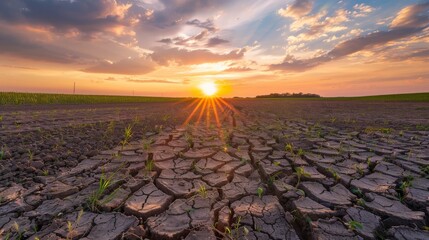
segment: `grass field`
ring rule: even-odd
[[[107,103],[129,103],[152,102],[171,102],[180,100],[181,98],[154,97],[138,96],[118,96],[96,95],[82,95],[60,94],[29,93],[0,92],[0,105],[11,105],[34,104],[84,104]],[[349,97],[332,97],[310,98],[259,98],[262,99],[291,100],[308,100],[321,101],[325,100],[330,101],[395,101],[418,102],[429,102],[429,93],[411,93],[409,94],[379,95],[375,96]]]
[[[372,101],[404,101],[425,102],[429,102],[429,93],[411,93],[407,94],[401,94],[381,95],[370,96],[354,97],[339,97],[327,98],[323,98],[321,99],[330,100],[351,100]]]
[[[34,104],[84,104],[107,103],[128,103],[151,102],[167,102],[176,101],[180,98],[153,97],[135,96],[116,96],[94,95],[82,95],[60,94],[29,93],[0,92],[0,105],[11,105]]]
[[[289,100],[300,100],[329,101],[394,101],[417,102],[429,102],[429,93],[410,93],[408,94],[402,94],[380,95],[371,96],[349,97],[332,97],[310,98],[259,98],[262,99],[266,99]]]

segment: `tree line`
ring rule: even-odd
[[[273,93],[266,95],[259,95],[255,97],[257,98],[320,98],[321,96],[317,94],[298,92],[300,93]]]

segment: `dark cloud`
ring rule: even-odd
[[[429,60],[429,50],[427,49],[420,49],[416,50],[410,52],[412,53],[406,53],[396,54],[392,56],[390,56],[388,57],[395,60],[404,61],[402,60],[414,59],[425,60]]]
[[[186,37],[165,38],[162,39],[157,42],[159,42],[167,44],[171,44],[181,46],[193,47],[202,45],[200,43],[207,39],[208,33],[208,32],[209,31],[205,30],[195,35],[190,37],[184,38]]]
[[[232,67],[225,69],[224,72],[243,72],[250,71],[254,70],[254,69],[247,67]]]
[[[22,66],[10,65],[0,65],[0,66],[4,67],[13,68],[19,69],[30,70],[40,70],[36,68]]]
[[[400,11],[392,22],[391,27],[392,28],[418,28],[427,27],[429,21],[429,17],[428,13],[429,9],[429,2],[424,2],[426,3],[415,4],[417,5],[411,5],[404,8]]]
[[[306,15],[311,12],[311,11],[313,7],[313,0],[295,0],[292,5],[288,5],[286,9],[280,9],[279,12],[282,16],[289,17],[298,18]]]
[[[94,73],[110,73],[114,74],[133,75],[142,75],[151,72],[155,70],[156,64],[148,58],[143,57],[141,58],[129,58],[116,62],[112,62],[104,61],[92,67],[84,69],[83,72]]]
[[[74,51],[51,45],[46,44],[45,42],[36,41],[31,38],[32,37],[21,34],[18,34],[10,32],[0,31],[0,55],[6,55],[14,57],[18,57],[26,59],[49,62],[68,64],[75,63],[80,64],[84,64],[90,62],[94,62],[95,58],[92,57],[85,54],[78,53]]]
[[[189,65],[207,63],[241,59],[246,51],[246,48],[234,50],[226,54],[222,54],[214,53],[206,49],[202,49],[192,50],[176,48],[156,48],[154,52],[151,56],[154,61],[162,65],[169,65],[170,61],[180,65]]]
[[[192,17],[195,13],[200,12],[212,12],[217,10],[226,3],[231,2],[228,0],[215,0],[217,1],[209,0],[158,0],[164,7],[161,11],[156,11],[148,18],[142,22],[143,26],[147,27],[163,29],[171,28],[175,27],[180,26],[188,19]],[[201,23],[198,19],[197,21]]]
[[[169,80],[161,79],[127,79],[125,80],[129,82],[142,83],[157,83],[174,84],[188,84],[189,82],[190,81],[186,79],[178,81]]]
[[[130,24],[125,17],[129,5],[121,4],[114,0],[76,0],[72,1],[56,0],[45,0],[41,1],[33,0],[6,0],[0,2],[0,20],[14,24],[18,24],[35,25],[54,28],[55,31],[62,32],[73,30],[78,31],[83,34],[92,34],[98,32],[102,32],[120,26],[126,26]]]
[[[386,31],[382,31],[371,33],[365,36],[358,37],[350,40],[345,41],[335,46],[333,50],[324,55],[313,58],[301,60],[295,59],[288,55],[281,64],[274,64],[269,66],[271,70],[296,71],[304,71],[324,63],[338,59],[363,50],[368,50],[375,46],[385,44],[389,42],[411,36],[420,32],[429,26],[429,19],[428,15],[429,3],[424,4],[420,4],[409,6],[401,10],[393,21],[390,29]],[[414,14],[409,14],[410,10]]]
[[[215,46],[224,44],[229,43],[229,41],[224,39],[222,39],[218,37],[212,37],[214,38],[210,38],[207,43],[206,46],[210,47],[214,47]]]
[[[192,25],[201,28],[203,28],[211,32],[214,32],[218,30],[215,26],[212,20],[208,19],[206,21],[202,22],[201,21],[197,19],[194,19],[186,22],[187,25]]]

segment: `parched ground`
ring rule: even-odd
[[[202,114],[197,111],[190,124],[182,125],[196,106],[189,101],[171,103],[31,106],[1,107],[0,160],[0,238],[7,239],[313,239],[429,239],[429,128],[429,103],[374,102],[338,102],[234,99],[228,101],[236,110],[218,107],[218,118],[212,108]],[[129,141],[124,142],[124,130],[127,126],[133,130]]]

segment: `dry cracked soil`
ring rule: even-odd
[[[0,196],[0,239],[330,239],[429,239],[429,130],[421,129],[428,120],[428,103],[335,103],[304,101],[239,100],[233,99],[228,107],[208,110],[185,125],[181,123],[194,111],[190,101],[171,103],[46,106],[8,106],[1,109]],[[132,137],[124,137],[124,129],[129,126],[132,130]]]

